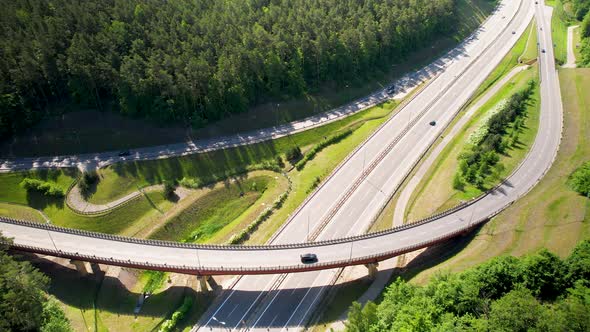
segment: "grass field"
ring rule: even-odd
[[[199,183],[206,183],[218,181],[230,175],[242,173],[251,167],[265,163],[272,163],[278,155],[284,157],[286,151],[296,146],[302,147],[303,153],[325,137],[353,128],[357,132],[363,123],[377,119],[382,119],[390,113],[395,106],[396,102],[387,102],[339,121],[290,136],[271,141],[250,145],[182,157],[156,160],[115,164],[99,171],[101,179],[91,200],[95,203],[101,203],[114,200],[136,190],[138,186],[160,183],[165,180],[179,180],[185,177],[192,179]]]
[[[486,0],[457,0],[457,32],[446,38],[439,38],[429,46],[408,55],[407,60],[389,67],[378,70],[344,87],[334,83],[327,83],[316,93],[306,95],[301,98],[277,102],[275,101],[253,107],[250,111],[230,117],[198,130],[190,130],[180,125],[163,127],[142,120],[123,117],[116,114],[85,109],[73,112],[62,109],[52,110],[56,115],[42,122],[28,132],[0,144],[0,156],[26,156],[55,155],[125,149],[183,141],[189,137],[194,139],[215,137],[232,133],[268,127],[302,118],[328,110],[364,96],[387,85],[393,80],[412,70],[422,67],[453,47],[475,29],[494,7],[495,2]]]
[[[447,257],[434,259],[441,262],[433,267],[426,268],[417,266],[415,282],[424,283],[434,272],[442,270],[460,271],[499,255],[521,255],[532,252],[544,247],[564,258],[579,241],[590,238],[590,200],[571,190],[566,184],[567,177],[584,162],[590,160],[590,95],[586,94],[590,86],[590,69],[560,69],[559,73],[565,120],[564,134],[556,160],[552,168],[532,191],[481,228],[465,246],[461,251],[454,251]]]
[[[529,32],[524,35],[528,35],[527,40],[526,46],[518,61],[522,63],[526,63],[532,60],[537,58],[538,54],[538,48],[537,44],[538,38],[536,29],[537,29],[536,21],[533,20],[527,31]]]
[[[575,24],[575,18],[571,14],[567,12],[563,5],[563,0],[555,0],[547,4],[553,6],[553,11],[551,23],[552,31],[552,35],[554,46],[554,53],[557,64],[561,65],[565,63],[567,59],[567,27],[570,25]]]
[[[518,74],[504,86],[485,104],[475,114],[465,126],[463,130],[445,147],[428,172],[429,176],[422,180],[413,194],[406,212],[406,220],[417,220],[439,211],[447,209],[482,193],[479,189],[469,184],[461,191],[453,189],[452,180],[458,168],[458,158],[465,148],[465,141],[484,124],[487,118],[487,113],[516,92],[525,87],[529,80],[537,78],[537,70],[535,66],[525,71]],[[519,144],[510,148],[505,154],[500,156],[500,163],[504,165],[504,170],[499,172],[498,176],[488,179],[484,186],[490,188],[512,172],[525,156],[534,141],[538,127],[539,93],[537,88],[531,98],[524,124],[524,130],[520,133]]]
[[[0,215],[3,216],[16,219],[20,219],[25,220],[34,221],[42,223],[46,222],[40,213],[34,209],[27,206],[18,205],[6,203],[0,203]]]
[[[205,243],[220,230],[232,221],[236,219],[259,199],[267,188],[271,178],[264,176],[259,176],[246,179],[243,181],[238,180],[228,184],[222,188],[212,190],[208,195],[202,197],[196,201],[190,206],[172,218],[165,224],[151,235],[151,238],[162,240]]]

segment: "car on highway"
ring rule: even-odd
[[[395,91],[395,86],[393,83],[392,85],[388,87],[386,91],[388,93],[386,94],[392,95]]]
[[[516,35],[516,31],[512,31],[513,36],[515,33]]]
[[[545,49],[542,49],[542,53],[545,53],[546,52]]]
[[[432,126],[435,126],[436,125],[436,121],[432,120],[434,121],[432,121],[428,123]]]
[[[124,151],[120,151],[118,154],[119,157],[122,157],[131,155],[131,152],[128,150],[122,150]]]
[[[300,255],[301,262],[304,264],[312,264],[317,262],[318,260],[317,255],[312,253],[308,253]]]

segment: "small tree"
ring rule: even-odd
[[[277,156],[276,157],[276,161],[277,165],[281,168],[284,168],[285,166],[285,164],[281,156],[279,155]]]
[[[453,179],[453,183],[452,184],[454,189],[461,191],[465,190],[464,189],[465,184],[462,179],[459,173],[456,173]]]
[[[80,188],[80,192],[85,196],[89,195],[90,189],[91,187],[98,182],[99,177],[96,171],[90,171],[83,173],[83,174],[79,181],[78,186]]]
[[[296,164],[297,161],[302,158],[303,155],[300,148],[297,146],[295,146],[287,151],[286,156],[287,160],[293,165]]]
[[[164,196],[167,198],[172,198],[174,194],[175,188],[175,186],[173,182],[169,181],[164,181]]]

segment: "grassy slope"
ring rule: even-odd
[[[538,54],[538,49],[537,45],[538,37],[536,29],[537,29],[536,21],[533,21],[527,31],[529,32],[525,50],[523,52],[519,59],[520,62],[525,63],[532,60],[537,58]]]
[[[536,66],[518,74],[511,80],[493,97],[484,105],[466,125],[460,134],[448,144],[431,167],[427,178],[423,179],[412,196],[407,212],[407,220],[417,220],[438,211],[447,209],[457,204],[462,200],[467,200],[481,194],[480,190],[471,185],[467,185],[463,191],[459,191],[452,188],[452,179],[458,168],[458,163],[457,159],[464,149],[467,140],[470,134],[477,130],[484,122],[486,112],[494,108],[497,104],[525,86],[529,80],[537,77]],[[519,135],[521,144],[508,150],[506,155],[501,156],[500,161],[505,167],[499,178],[492,179],[486,183],[486,187],[491,187],[497,183],[503,178],[511,173],[524,157],[535,138],[538,126],[539,93],[537,88],[532,98],[533,102],[529,105],[524,123],[524,131]]]
[[[361,124],[376,117],[384,118],[394,107],[395,102],[389,102],[339,121],[287,137],[251,145],[176,158],[137,162],[112,165],[100,171],[102,179],[97,187],[97,192],[92,199],[95,202],[111,201],[135,190],[140,186],[157,183],[167,179],[179,179],[187,177],[206,182],[216,179],[224,178],[226,175],[242,171],[248,167],[273,160],[280,155],[284,156],[287,150],[295,146],[310,148],[314,144],[325,137],[351,127],[356,128]]]
[[[151,238],[163,240],[198,242],[202,243],[206,242],[217,232],[236,218],[256,202],[267,188],[269,183],[273,179],[267,176],[259,176],[247,179],[243,181],[236,181],[222,188],[215,189],[207,195],[200,198],[191,206],[172,218],[164,225],[152,234]],[[243,197],[239,194],[243,192]]]
[[[459,253],[452,249],[451,257],[436,258],[444,261],[432,268],[416,267],[418,273],[413,281],[423,283],[436,271],[445,270],[460,271],[498,255],[522,255],[544,247],[565,257],[579,240],[590,238],[590,200],[572,191],[566,184],[567,177],[590,156],[590,145],[588,133],[590,129],[590,95],[586,94],[590,86],[590,69],[561,69],[559,73],[565,116],[564,136],[554,165],[537,186],[528,194],[481,228]]]
[[[575,20],[564,8],[562,0],[556,0],[546,4],[553,6],[553,11],[551,23],[552,31],[552,36],[554,45],[554,52],[557,64],[562,64],[566,62],[567,58],[567,26],[575,24]]]
[[[43,223],[45,222],[45,220],[38,211],[26,206],[12,204],[6,203],[0,203],[0,215],[3,216],[16,219],[21,219]]]

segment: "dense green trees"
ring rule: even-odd
[[[536,86],[536,81],[530,81],[526,88],[514,94],[489,118],[484,126],[476,133],[475,138],[468,147],[458,158],[459,162],[459,169],[453,179],[453,187],[458,190],[463,190],[464,184],[466,182],[474,185],[483,190],[487,178],[495,173],[499,173],[502,169],[502,165],[497,163],[500,161],[499,154],[504,153],[510,145],[514,145],[518,143],[518,136],[522,129],[523,121],[530,98]]]
[[[45,292],[48,286],[49,279],[34,268],[30,263],[16,261],[6,253],[6,239],[0,235],[0,331],[21,331],[64,332],[71,331],[68,320],[53,299],[49,298]]]
[[[388,287],[380,304],[369,303],[364,308],[357,304],[352,305],[346,331],[563,331],[590,331],[590,241],[584,241],[579,244],[567,259],[563,260],[549,252],[544,250],[536,254],[519,259],[514,257],[499,257],[459,274],[438,274],[426,286],[415,286],[398,279]]]
[[[180,121],[198,126],[245,109],[250,105],[274,98],[287,98],[315,90],[327,80],[342,84],[365,76],[376,68],[399,61],[411,51],[430,42],[436,36],[452,32],[455,25],[455,0],[250,0],[238,1],[216,0],[172,0],[164,2],[153,0],[90,0],[84,1],[50,0],[0,0],[0,50],[0,137],[4,137],[33,123],[42,116],[47,105],[57,102],[63,104],[80,103],[103,109],[112,106],[126,114],[148,117],[162,121]]]

